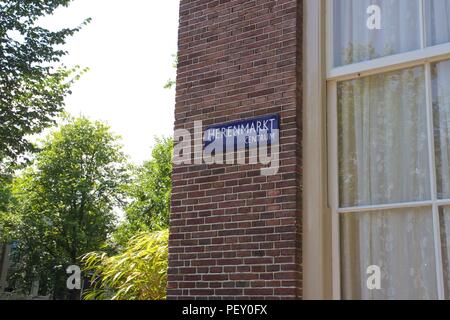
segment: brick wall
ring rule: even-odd
[[[301,53],[301,0],[180,0],[179,53],[175,121],[175,129],[193,130],[194,121],[202,120],[205,126],[276,113],[281,115],[280,154],[281,167],[278,175],[266,177],[260,174],[261,165],[184,165],[174,167],[169,264],[168,299],[196,298],[201,299],[223,298],[282,299],[302,298],[301,237]]]

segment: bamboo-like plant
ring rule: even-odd
[[[164,230],[151,233],[146,232],[139,234],[131,239],[123,252],[115,256],[109,257],[106,253],[96,252],[89,253],[82,258],[84,265],[84,272],[90,275],[91,288],[85,291],[83,298],[86,300],[162,300],[166,298],[167,273],[168,263],[168,240],[169,234],[168,230]]]

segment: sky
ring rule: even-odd
[[[165,0],[161,1],[143,0],[76,0],[67,8],[61,8],[52,16],[42,19],[38,24],[54,30],[64,27],[75,27],[88,17],[92,18],[92,22],[69,40],[64,48],[70,53],[63,60],[64,65],[71,66],[79,65],[90,69],[73,87],[73,94],[66,99],[66,110],[74,116],[87,116],[93,120],[100,120],[109,124],[113,132],[121,136],[125,152],[130,156],[130,160],[137,164],[150,158],[155,136],[173,136],[175,90],[163,89],[168,79],[175,79],[176,71],[173,67],[173,55],[177,53],[177,41],[179,0]]]

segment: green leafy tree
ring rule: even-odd
[[[0,213],[3,212],[7,211],[7,208],[10,201],[11,195],[11,176],[7,175],[0,175]]]
[[[152,151],[152,159],[146,162],[141,166],[135,169],[134,180],[129,184],[127,195],[131,202],[126,208],[126,221],[119,226],[118,231],[114,234],[115,239],[120,245],[124,245],[132,236],[141,231],[150,231],[163,229],[168,227],[169,223],[170,204],[172,184],[171,178],[172,172],[173,146],[173,140],[165,138],[156,138],[156,144]]]
[[[13,226],[12,221],[12,217],[9,213],[9,206],[11,202],[12,196],[12,184],[11,186],[12,180],[12,176],[5,174],[0,174],[0,244],[4,243],[8,243],[10,239],[6,236],[11,233],[11,229]]]
[[[18,221],[12,236],[18,243],[17,252],[19,256],[16,262],[17,271],[13,275],[15,285],[26,293],[33,281],[39,280],[42,288],[46,288],[58,298],[67,298],[65,287],[65,270],[68,265],[79,265],[81,256],[89,252],[97,250],[105,244],[108,236],[114,230],[115,208],[124,205],[124,186],[128,180],[128,168],[117,137],[110,133],[109,127],[99,122],[92,122],[86,118],[70,119],[57,131],[49,135],[43,144],[42,151],[37,155],[33,165],[23,172],[13,183],[14,202],[12,206],[14,215]]]
[[[176,81],[172,79],[169,79],[164,86],[165,89],[171,89],[176,85]],[[172,67],[175,69],[177,69],[178,65],[178,56],[176,55],[172,55],[173,59]]]
[[[52,31],[37,25],[38,18],[53,14],[57,8],[70,5],[71,0],[0,0],[0,168],[1,173],[18,159],[22,159],[24,154],[30,151],[35,151],[33,145],[27,137],[40,132],[44,129],[54,124],[55,117],[61,114],[64,103],[64,99],[70,92],[70,87],[74,80],[78,78],[77,69],[69,69],[61,65],[60,60],[66,53],[60,46],[66,43],[67,38],[73,35],[89,22],[88,18],[78,27]]]
[[[93,252],[88,254],[83,257],[85,272],[91,275],[92,288],[85,292],[84,299],[89,300],[161,300],[166,298],[167,275],[168,261],[168,240],[169,234],[168,229],[151,233],[141,233],[131,239],[125,249],[121,254],[109,257],[105,252]]]

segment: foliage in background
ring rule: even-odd
[[[10,214],[9,210],[12,199],[12,176],[10,175],[0,173],[0,244],[8,243],[12,240],[6,235],[10,235],[15,224],[14,221],[14,216]]]
[[[68,68],[60,62],[67,53],[62,48],[66,41],[90,21],[86,20],[78,27],[52,31],[37,25],[40,18],[53,14],[57,8],[69,6],[72,0],[0,0],[0,243],[14,243],[13,268],[10,272],[10,287],[29,295],[31,286],[38,281],[41,295],[52,294],[55,299],[73,298],[67,292],[65,267],[80,263],[80,256],[93,251],[104,250],[101,261],[110,267],[127,268],[131,272],[141,272],[139,277],[116,278],[128,285],[126,290],[111,286],[107,277],[99,282],[108,285],[108,295],[113,288],[116,298],[147,299],[164,299],[167,274],[167,243],[168,231],[151,232],[168,226],[170,202],[173,142],[169,139],[158,140],[150,161],[135,169],[133,182],[129,184],[129,169],[116,137],[111,134],[107,126],[99,122],[92,122],[85,118],[69,119],[55,132],[49,135],[40,147],[31,142],[30,137],[54,125],[57,118],[63,114],[65,98],[71,93],[70,88],[83,72],[78,67]],[[126,207],[126,221],[117,228],[115,210]],[[105,256],[118,248],[122,250],[118,256]],[[116,242],[113,247],[108,246],[112,233]],[[165,88],[172,88],[175,82],[170,79]],[[125,207],[125,200],[131,203]]]
[[[169,79],[164,86],[165,89],[171,89],[176,85],[176,81],[172,79]],[[178,56],[176,55],[172,55],[174,61],[173,62],[172,67],[176,69],[177,69],[178,65]]]
[[[0,147],[0,173],[4,171],[17,160],[23,158],[24,154],[35,149],[27,136],[39,133],[44,129],[54,124],[55,118],[63,112],[64,99],[70,92],[70,88],[74,80],[78,79],[77,68],[69,69],[61,65],[60,60],[67,52],[58,48],[66,42],[67,38],[73,35],[89,22],[89,18],[76,28],[67,28],[57,31],[51,31],[37,25],[39,18],[52,14],[57,8],[70,5],[71,0],[29,0],[25,1],[13,0],[4,1],[0,0]]]
[[[13,275],[12,280],[18,289],[29,290],[33,281],[39,280],[41,287],[55,293],[56,297],[65,298],[65,267],[78,264],[80,256],[100,248],[104,245],[109,234],[113,231],[115,218],[114,209],[123,204],[124,188],[128,178],[128,171],[125,158],[117,141],[117,137],[111,134],[108,126],[99,122],[92,122],[86,118],[68,119],[67,124],[62,125],[59,130],[49,135],[43,144],[42,151],[37,155],[33,165],[27,168],[13,183],[14,202],[12,206],[12,213],[17,221],[10,237],[17,241],[17,251],[16,271]]]
[[[144,232],[132,238],[122,253],[118,255],[110,257],[105,253],[97,252],[89,253],[83,257],[85,272],[89,273],[92,287],[85,292],[84,300],[160,300],[165,299],[166,294],[168,259],[168,230],[164,230],[151,233]]]
[[[1,175],[0,173],[0,213],[3,212],[7,211],[7,208],[11,198],[11,187],[12,177],[8,175]]]
[[[163,229],[169,226],[170,203],[172,183],[171,179],[172,171],[173,147],[173,140],[168,138],[156,138],[156,144],[152,151],[152,158],[141,166],[135,169],[134,177],[127,190],[127,196],[131,201],[126,208],[126,221],[120,225],[114,235],[114,239],[120,246],[124,246],[132,236],[142,231],[151,231]]]
[[[83,259],[85,274],[90,274],[92,287],[83,298],[90,300],[98,299],[129,300],[156,300],[165,299],[167,278],[168,250],[168,232],[171,192],[172,159],[173,155],[173,139],[156,138],[156,144],[152,151],[152,158],[141,166],[135,169],[134,176],[127,189],[127,197],[130,201],[125,210],[126,219],[113,234],[113,242],[120,253],[113,256],[100,252],[95,252],[85,255]]]

